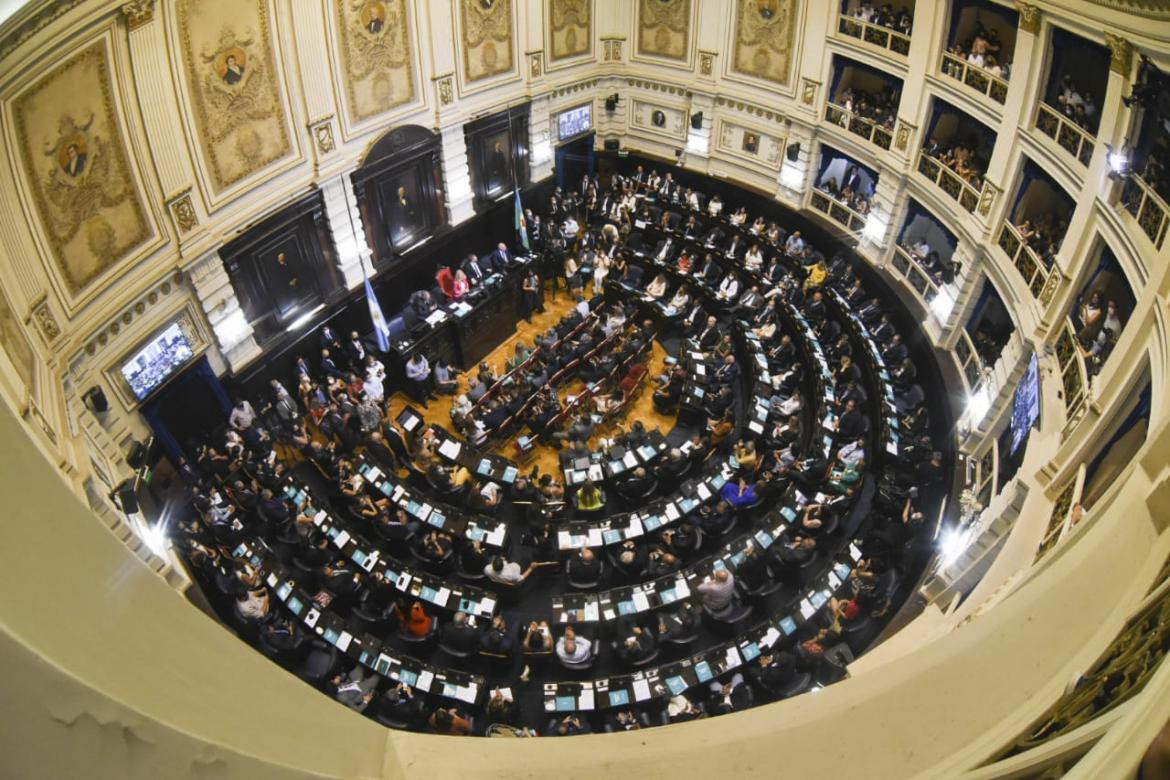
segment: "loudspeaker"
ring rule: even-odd
[[[145,464],[147,455],[147,447],[141,442],[133,441],[126,455],[126,461],[133,469],[138,470]]]
[[[96,413],[105,413],[108,409],[108,401],[101,387],[95,384],[83,394],[83,401],[90,410]]]
[[[615,93],[605,99],[605,107],[607,111],[612,112],[616,110],[619,97],[618,93]]]
[[[126,514],[133,514],[139,512],[139,507],[132,483],[129,479],[121,483],[116,487],[115,492],[118,502],[122,510]]]
[[[691,128],[695,130],[699,130],[702,128],[703,114],[702,112],[697,112],[691,116],[690,122]]]
[[[609,151],[616,151],[620,149],[620,139],[606,139],[603,144],[604,150]]]
[[[801,148],[799,143],[789,144],[786,150],[786,156],[788,161],[795,162],[799,159],[800,148]]]

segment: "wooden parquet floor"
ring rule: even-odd
[[[512,336],[499,345],[485,359],[497,372],[502,372],[508,358],[512,355],[518,342],[531,346],[538,335],[555,324],[570,311],[573,301],[562,289],[553,302],[551,292],[546,291],[544,314],[535,314],[531,323],[520,320]],[[658,413],[652,402],[653,378],[664,372],[666,352],[656,340],[652,346],[652,354],[648,363],[649,373],[640,393],[623,418],[616,422],[623,429],[639,419],[648,430],[659,428],[665,436],[675,426],[675,417]],[[436,400],[430,401],[427,408],[420,408],[401,390],[396,390],[389,399],[390,416],[395,416],[408,404],[419,410],[428,424],[435,423],[454,433],[454,427],[449,416],[455,397],[442,395]],[[555,448],[538,445],[531,464],[539,467],[541,473],[560,474],[559,453]],[[583,382],[573,381],[557,389],[561,398],[583,388]],[[502,456],[515,460],[514,437],[497,452]],[[595,450],[599,445],[599,439],[615,432],[613,428],[598,433],[589,444]],[[459,392],[465,392],[468,387],[467,375],[459,375]]]

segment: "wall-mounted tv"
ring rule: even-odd
[[[558,115],[558,140],[563,141],[588,131],[592,126],[592,104],[587,104],[565,111]]]
[[[143,400],[158,388],[172,375],[194,357],[194,351],[178,323],[173,323],[153,338],[120,367],[122,374],[139,401]]]
[[[1033,355],[1026,371],[1014,393],[1011,417],[1011,441],[1009,455],[1014,455],[1027,437],[1032,427],[1038,422],[1040,415],[1040,381],[1037,356]]]

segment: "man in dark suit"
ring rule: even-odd
[[[321,356],[320,369],[326,376],[344,379],[345,375],[336,364],[331,355],[329,349],[322,349]]]
[[[469,653],[475,650],[479,643],[480,637],[480,632],[469,624],[468,617],[466,613],[460,611],[455,613],[450,623],[443,627],[440,637],[442,646],[458,652]]]
[[[745,246],[738,234],[734,234],[731,239],[725,251],[725,256],[734,260],[738,260],[745,253]]]
[[[505,270],[510,268],[517,263],[516,259],[508,249],[504,242],[500,242],[490,257],[491,262],[495,268]]]
[[[724,363],[716,369],[713,376],[713,380],[716,384],[723,385],[730,385],[738,379],[740,373],[740,369],[733,354],[728,354],[724,359]]]
[[[906,347],[902,342],[901,334],[894,333],[890,338],[889,345],[882,351],[882,358],[885,363],[890,366],[898,365],[902,361],[908,356],[908,351]]]
[[[396,458],[387,444],[383,435],[380,431],[374,431],[369,434],[365,446],[365,453],[384,471],[393,471],[396,467]]]
[[[716,317],[712,316],[708,316],[705,327],[700,333],[697,339],[698,346],[704,351],[712,349],[718,344],[722,337],[722,335],[718,327]]]
[[[424,319],[437,308],[437,304],[434,300],[429,291],[423,290],[417,290],[410,295],[409,306],[415,314],[420,320]]]
[[[651,259],[663,262],[671,262],[674,256],[675,250],[673,238],[668,236],[657,244]]]
[[[483,267],[476,256],[473,254],[467,257],[461,265],[462,269],[467,276],[470,283],[473,287],[479,287],[483,282],[489,271]]]
[[[570,579],[581,582],[594,582],[601,574],[601,563],[592,550],[584,547],[566,561],[566,572]]]
[[[360,337],[358,331],[351,331],[349,340],[344,344],[344,352],[347,360],[350,366],[354,371],[359,373],[364,372],[365,361],[367,353],[365,346]]]
[[[861,412],[857,410],[855,401],[851,399],[846,402],[845,409],[837,420],[836,432],[839,441],[853,441],[864,435],[865,419]]]

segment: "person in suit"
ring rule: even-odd
[[[571,580],[582,582],[592,582],[597,580],[601,572],[601,561],[597,557],[593,550],[587,547],[583,547],[566,561],[566,573]]]
[[[83,173],[87,159],[87,155],[81,152],[78,143],[71,143],[67,146],[66,153],[66,158],[62,168],[70,177],[76,177]]]
[[[465,612],[459,611],[454,614],[451,622],[442,628],[440,638],[442,645],[458,652],[473,652],[480,642],[480,632],[469,624],[468,616]]]
[[[411,294],[409,301],[409,305],[411,309],[420,320],[424,319],[437,308],[437,304],[428,290],[417,290]]]
[[[329,377],[333,377],[339,379],[344,379],[345,375],[336,364],[331,355],[329,349],[322,349],[321,356],[320,368],[323,374]]]
[[[483,267],[477,257],[472,253],[463,262],[460,267],[464,272],[473,287],[479,287],[483,282],[489,271]]]
[[[344,353],[347,360],[354,371],[364,372],[367,352],[366,348],[357,331],[352,331],[349,338],[343,346]]]
[[[735,358],[735,354],[728,354],[724,359],[723,364],[718,367],[714,373],[713,380],[716,384],[723,385],[731,385],[739,378],[740,370]]]
[[[374,698],[374,693],[380,678],[377,674],[371,672],[358,663],[347,675],[336,675],[331,681],[335,698],[350,708],[358,712],[363,712]]]
[[[622,625],[618,625],[618,640],[615,644],[615,652],[619,661],[628,666],[636,666],[649,660],[656,652],[657,644],[653,634],[628,620]]]
[[[494,267],[500,269],[508,269],[518,262],[509,250],[504,242],[499,242],[490,259]]]
[[[398,186],[395,200],[391,203],[391,223],[396,238],[406,235],[416,226],[418,219],[418,211],[412,199],[408,198],[406,186]]]
[[[846,406],[844,411],[837,420],[836,431],[839,440],[849,441],[858,439],[864,434],[865,424],[865,419],[861,412],[857,409],[855,401],[851,399],[846,402]]]
[[[672,262],[674,257],[675,249],[673,237],[668,235],[656,245],[652,258],[657,261],[667,263]]]
[[[715,316],[708,316],[706,322],[704,329],[698,335],[697,342],[700,348],[704,351],[708,351],[712,349],[720,342],[722,335],[718,327],[717,320]]]

